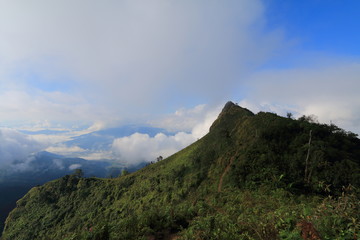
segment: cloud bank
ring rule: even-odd
[[[274,31],[270,32],[265,30],[264,7],[260,0],[198,1],[127,0],[123,1],[111,0],[101,4],[96,0],[60,1],[37,0],[30,3],[25,0],[1,1],[0,14],[0,88],[0,102],[12,103],[0,106],[0,113],[11,113],[8,119],[30,119],[42,118],[50,121],[99,120],[119,118],[125,115],[147,114],[162,111],[169,108],[175,109],[183,105],[193,106],[194,99],[197,103],[223,100],[235,85],[241,85],[241,78],[272,55],[273,50],[278,48],[281,42],[281,33]]]
[[[172,122],[178,123],[185,119],[191,120],[191,122],[198,121],[193,126],[191,132],[185,132],[181,131],[169,136],[162,133],[160,133],[151,138],[148,134],[136,133],[126,137],[114,139],[111,150],[114,157],[119,160],[126,162],[131,165],[144,161],[150,162],[151,161],[155,161],[157,157],[161,156],[165,158],[186,147],[200,138],[207,134],[211,125],[218,115],[220,111],[218,107],[214,109],[211,108],[204,112],[205,106],[201,105],[189,110],[183,109],[179,110],[175,114],[178,118],[169,116],[163,120],[168,124]],[[188,123],[181,126],[179,124],[175,126],[178,128],[182,127],[183,129],[188,127]],[[198,115],[193,113],[198,113],[198,111],[202,113],[200,121]]]
[[[27,168],[27,163],[32,160],[31,155],[45,148],[44,144],[37,141],[30,136],[24,135],[17,131],[10,129],[6,129],[2,128],[4,129],[0,129],[0,168],[9,168],[18,170],[22,170]]]

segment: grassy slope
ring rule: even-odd
[[[326,239],[352,239],[359,229],[359,199],[354,187],[342,188],[350,183],[357,188],[360,186],[359,167],[359,139],[335,127],[311,123],[305,119],[301,121],[282,118],[270,113],[254,114],[229,102],[211,128],[210,133],[190,146],[168,158],[134,173],[114,179],[84,178],[70,176],[59,179],[33,189],[17,203],[17,208],[8,216],[3,239],[165,239],[175,235],[187,239],[300,239],[301,220],[308,222]],[[304,180],[305,159],[309,148],[308,143],[310,129],[313,132],[308,167],[310,176]],[[329,193],[335,197],[329,198]]]

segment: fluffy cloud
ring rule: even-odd
[[[208,131],[207,126],[210,126],[209,121],[211,122],[215,120],[221,109],[224,105],[216,105],[214,106],[203,104],[195,106],[194,108],[181,108],[177,110],[172,114],[167,115],[159,119],[148,122],[152,125],[158,127],[167,129],[169,131],[180,131],[189,132],[193,131],[197,132],[200,131],[198,135],[204,135],[203,133]],[[205,129],[201,130],[201,126],[205,126]],[[193,129],[195,125],[197,129]]]
[[[70,154],[74,155],[76,154],[85,152],[86,150],[81,148],[78,146],[73,146],[69,147],[63,144],[59,144],[55,146],[51,146],[46,149],[46,151],[62,155],[66,155],[65,156]]]
[[[117,159],[114,154],[111,150],[91,150],[80,154],[79,157],[80,157],[87,160],[115,160]]]
[[[28,163],[31,159],[31,154],[35,153],[45,148],[45,145],[35,140],[30,136],[22,134],[17,131],[9,129],[0,129],[0,168],[11,168],[20,170],[26,168]]]
[[[194,124],[191,133],[181,132],[168,136],[162,133],[160,133],[152,137],[147,134],[136,133],[130,136],[116,139],[113,141],[112,150],[114,157],[122,161],[124,161],[130,164],[135,164],[142,161],[154,161],[159,156],[167,157],[182,149],[207,134],[211,125],[219,113],[218,108],[209,110],[209,111],[201,116],[201,120]],[[180,115],[186,119],[188,118],[194,121],[196,119],[192,119],[194,111],[193,110],[202,112],[205,106],[201,106],[191,110],[187,110],[183,109],[175,113],[176,117]],[[176,122],[182,120],[169,117],[165,119],[166,124],[174,121]],[[195,117],[199,117],[196,113]],[[182,127],[188,127],[187,125]]]
[[[125,161],[131,163],[137,163],[143,161],[152,161],[156,159],[156,157],[160,156],[166,157],[170,155],[195,140],[190,136],[192,135],[181,132],[173,136],[167,136],[160,133],[152,138],[149,135],[145,134],[136,133],[128,137],[120,138],[114,140],[113,145],[113,152],[118,155],[121,161]]]
[[[252,90],[248,97],[240,103],[249,106],[251,109],[277,112],[283,115],[288,111],[295,113],[298,116],[303,114],[308,115],[313,114],[317,116],[320,122],[328,123],[332,122],[345,129],[360,133],[360,100],[358,92],[360,85],[359,77],[360,75],[360,63],[354,62],[337,62],[323,66],[319,66],[304,68],[266,71],[257,74],[252,77]]]
[[[69,166],[69,170],[71,170],[80,169],[82,165],[80,164],[73,164]]]

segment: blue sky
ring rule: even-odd
[[[0,1],[0,127],[31,130],[54,129],[73,131],[89,131],[131,123],[148,124],[176,131],[197,132],[191,139],[196,139],[216,116],[224,103],[230,99],[253,111],[271,111],[283,115],[290,111],[296,116],[315,114],[320,122],[328,123],[332,122],[345,129],[360,133],[360,98],[358,92],[360,88],[360,22],[359,18],[360,2],[356,0],[339,1],[319,0],[252,0],[198,1],[126,0],[120,1],[74,0],[54,1],[38,0],[31,2],[24,0]]]
[[[267,10],[268,23],[269,27],[283,27],[289,37],[300,39],[300,49],[310,51],[320,51],[331,54],[347,55],[352,56],[359,56],[360,50],[357,43],[360,41],[360,32],[355,30],[360,28],[360,23],[358,14],[360,7],[360,2],[355,0],[345,1],[335,0],[331,1],[317,0],[289,1],[279,0],[269,0],[265,2]]]

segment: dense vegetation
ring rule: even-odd
[[[359,204],[360,170],[360,141],[356,136],[335,126],[315,123],[308,116],[296,120],[262,112],[255,115],[229,101],[207,135],[190,146],[168,158],[146,167],[136,172],[112,179],[84,178],[79,175],[70,175],[30,190],[17,204],[17,208],[11,212],[6,222],[3,239],[156,239],[321,239],[357,239],[360,235],[360,208]]]
[[[112,163],[108,161],[103,161],[87,160],[79,158],[69,158],[47,152],[40,152],[32,156],[35,158],[28,164],[28,168],[19,171],[15,169],[8,168],[4,169],[0,169],[0,191],[1,195],[0,200],[0,234],[3,230],[5,220],[11,210],[15,208],[17,200],[24,196],[32,187],[43,184],[47,182],[64,176],[73,173],[74,171],[70,166],[75,164],[80,166],[84,173],[84,176],[89,177],[91,176],[112,178],[119,175],[125,169],[129,172],[133,172],[145,166],[147,162],[142,162],[127,168],[126,165],[118,162],[116,163]]]
[[[16,204],[16,201],[22,197],[35,185],[31,186],[27,185],[23,185],[7,184],[0,184],[0,191],[1,195],[0,200],[0,229],[1,233],[4,227],[5,220],[10,211],[15,208]]]
[[[119,164],[112,166],[110,162],[100,161],[90,161],[79,158],[69,158],[47,152],[40,152],[32,156],[33,160],[28,163],[26,168],[24,168],[24,164],[19,160],[19,165],[21,165],[21,170],[18,170],[16,164],[10,167],[4,167],[0,169],[0,191],[1,195],[0,200],[0,232],[2,232],[5,220],[11,210],[15,208],[17,200],[24,196],[32,187],[43,184],[47,182],[64,176],[67,174],[71,174],[74,170],[70,167],[75,164],[81,167],[85,173],[85,176],[107,177],[118,176],[121,171],[124,167]],[[128,171],[132,172],[140,168],[146,164],[142,163],[142,165],[129,168]]]

